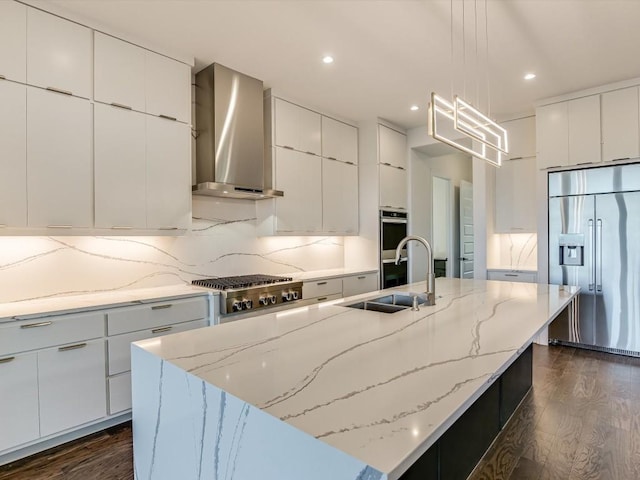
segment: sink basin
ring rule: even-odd
[[[395,313],[410,308],[413,304],[413,298],[417,296],[419,305],[424,305],[427,301],[425,296],[421,294],[408,294],[392,293],[387,295],[370,299],[363,301],[347,305],[343,305],[346,307],[385,313]]]
[[[365,301],[347,305],[344,305],[345,307],[361,309],[361,310],[374,311],[384,313],[395,313],[404,310],[408,308],[407,306],[396,305],[380,303],[375,303],[371,301]]]

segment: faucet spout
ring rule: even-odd
[[[433,265],[432,248],[428,241],[422,237],[413,235],[409,235],[402,239],[396,248],[395,261],[396,266],[400,263],[401,253],[402,250],[408,242],[413,240],[423,244],[427,252],[427,261],[426,284],[426,294],[427,300],[426,304],[430,306],[435,305],[435,276],[433,270]]]

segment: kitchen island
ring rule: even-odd
[[[411,471],[419,465],[421,478],[431,478],[427,472],[441,468],[444,437],[454,430],[486,431],[477,421],[489,416],[485,406],[503,402],[503,376],[516,380],[530,367],[530,360],[510,374],[530,353],[531,340],[574,301],[578,288],[532,284],[439,278],[436,285],[437,305],[387,314],[344,307],[376,292],[342,301],[304,307],[136,343],[132,346],[134,458],[137,479],[225,479],[244,480],[387,479],[412,478]],[[418,283],[392,291],[423,292],[425,283]],[[483,414],[468,425],[460,425],[474,408]]]

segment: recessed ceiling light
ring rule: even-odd
[[[322,61],[326,64],[330,64],[334,62],[334,58],[332,56],[328,55],[327,55],[323,57]]]
[[[531,80],[535,78],[536,78],[536,74],[532,73],[526,73],[524,77],[525,80]]]
[[[416,105],[414,105],[410,107],[411,112],[412,111],[416,111],[419,110],[419,107]]]

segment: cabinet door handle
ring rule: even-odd
[[[47,228],[62,229],[68,229],[73,228],[72,225],[48,225]]]
[[[14,360],[15,358],[13,355],[12,357],[8,357],[0,359],[0,364],[7,363],[8,363]]]
[[[344,163],[351,165],[356,165],[354,162],[348,161]]]
[[[510,160],[519,160],[524,158],[523,156],[520,156],[516,157],[511,157]]]
[[[71,96],[73,95],[71,91],[69,91],[61,89],[54,87],[46,87],[46,90],[53,92],[62,94],[66,95]]]
[[[552,165],[554,166],[549,166],[543,169],[543,170],[547,170],[555,168],[559,168],[562,166],[560,165]]]
[[[508,277],[517,277],[520,275],[516,274],[505,273],[504,275]]]
[[[335,157],[334,157],[328,156],[330,157],[326,157],[330,160],[332,160],[336,161],[339,160]],[[347,163],[349,163],[348,161]]]
[[[585,162],[577,163],[576,166],[583,165],[593,164],[595,162],[590,161],[589,162]]]
[[[175,117],[170,116],[162,114],[160,114],[159,117],[165,119],[173,121],[177,121],[177,118]]]
[[[622,158],[617,158],[610,160],[613,161],[619,161],[628,160],[631,158],[629,157],[620,157]]]
[[[87,343],[81,343],[77,344],[68,346],[60,347],[59,346],[58,351],[62,352],[74,350],[83,348],[87,346]]]
[[[358,276],[357,279],[361,280],[366,278],[366,276]]]
[[[48,326],[52,324],[52,321],[44,321],[46,322],[41,322],[37,323],[22,325],[19,327],[22,329],[26,329],[42,327]]]
[[[6,77],[4,75],[0,75],[0,80],[6,80]]]
[[[389,163],[383,162],[380,164],[387,166],[393,166]]]
[[[323,282],[318,282],[317,285],[320,286],[325,285],[328,283],[325,281]]]
[[[132,110],[132,107],[127,105],[114,102],[113,103],[112,101],[111,106],[122,109],[131,110]]]
[[[170,326],[165,326],[167,327],[162,327],[154,329],[151,330],[151,333],[154,334],[169,331],[174,327]]]
[[[291,146],[286,145],[282,145],[282,149],[283,148],[290,150],[294,150],[295,149]]]
[[[306,151],[305,153],[310,155],[317,156],[317,154],[313,152],[310,151]]]
[[[159,230],[178,230],[178,227],[161,227],[159,228],[157,229]]]
[[[111,229],[118,230],[129,230],[133,228],[134,227],[128,226],[112,226]]]
[[[405,169],[404,167],[396,166],[392,166],[395,168],[401,170],[405,170]]]
[[[327,300],[328,297],[320,297],[316,300],[319,302],[322,301]]]
[[[162,305],[155,305],[151,307],[152,310],[156,310],[165,309],[172,307],[172,304],[166,304]]]

